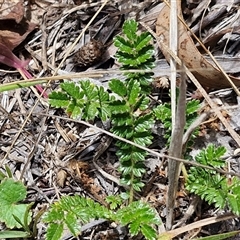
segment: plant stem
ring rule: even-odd
[[[183,145],[182,141],[184,132],[184,128],[186,120],[185,111],[186,113],[186,82],[184,76],[183,77],[182,75],[181,80],[178,103],[177,102],[176,120],[176,124],[173,130],[169,151],[169,155],[174,157],[178,157],[181,158],[182,156],[182,145]],[[168,164],[168,176],[169,184],[168,189],[167,208],[167,212],[166,227],[169,231],[172,227],[174,215],[174,213],[173,215],[174,209],[177,189],[178,187],[178,180],[180,169],[180,163],[176,161],[169,159]]]

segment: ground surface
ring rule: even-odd
[[[107,195],[120,193],[122,188],[99,172],[92,162],[93,157],[101,146],[103,135],[100,131],[70,120],[63,110],[49,107],[47,98],[38,98],[38,92],[28,87],[16,90],[3,92],[0,95],[1,102],[0,141],[0,156],[3,173],[6,163],[15,179],[20,179],[27,187],[28,191],[26,202],[34,202],[33,209],[34,214],[64,195],[79,195],[89,197],[102,204]],[[71,49],[72,45],[103,3],[99,1],[61,1],[47,0],[15,1],[1,1],[0,36],[0,43],[12,50],[21,59],[31,59],[27,70],[35,77],[46,77],[84,71],[96,84],[106,86],[110,78],[121,77],[121,73],[110,71],[119,69],[119,65],[114,58],[116,48],[113,44],[113,37],[121,32],[121,27],[124,20],[131,18],[144,23],[156,32],[156,22],[165,24],[166,20],[159,15],[164,3],[160,1],[109,1],[93,22],[88,27],[80,41]],[[239,69],[239,1],[190,1],[182,1],[182,12],[186,23],[210,50],[235,84],[240,86]],[[191,154],[195,155],[197,151],[210,143],[226,146],[228,156],[232,156],[239,145],[229,132],[230,127],[238,137],[239,127],[238,95],[231,89],[226,89],[231,84],[223,77],[219,80],[219,70],[208,65],[209,74],[203,76],[199,69],[213,61],[206,55],[206,60],[194,63],[191,67],[211,98],[221,110],[225,109],[223,116],[230,125],[229,129],[221,123],[213,112],[201,127],[201,135],[196,140]],[[142,198],[156,208],[160,217],[165,222],[167,181],[166,159],[158,159],[153,156],[149,156],[146,163],[148,171],[144,178],[147,186],[141,194]],[[180,184],[176,205],[175,216],[176,223],[183,221],[178,227],[203,219],[221,214],[212,206],[200,201],[195,205],[194,197],[185,191],[183,184]],[[157,65],[154,71],[155,76],[153,96],[158,101],[168,102],[170,68],[156,41],[155,42]],[[186,232],[175,239],[189,239],[194,236],[205,236],[239,229],[239,218],[232,219]],[[130,239],[126,232],[115,231],[115,227],[105,222],[87,228],[79,239]],[[98,163],[101,168],[116,179],[120,177],[117,169],[119,165],[113,140],[99,157]],[[0,52],[1,84],[16,81],[22,78],[18,71],[5,65]],[[150,148],[160,152],[167,153],[166,142],[163,137],[164,130],[161,124],[155,134],[154,144]],[[89,55],[88,48],[79,53],[79,49],[92,38],[101,41],[104,46],[100,51],[96,50],[93,56]],[[200,98],[203,107],[207,105],[200,91],[189,81],[187,98]],[[237,156],[230,161],[229,170],[239,171],[239,160]],[[191,56],[197,56],[196,49],[192,48],[185,51],[186,62],[191,62]],[[44,239],[45,226],[41,221],[38,225],[38,239]],[[54,81],[47,87],[47,94],[59,87],[59,81]],[[107,70],[101,78],[91,76],[92,72],[97,74],[99,70]],[[204,52],[196,42],[200,56],[205,56]],[[183,220],[186,212],[190,214],[187,221]],[[104,127],[97,121],[90,124]],[[194,211],[188,212],[189,206],[193,206]]]

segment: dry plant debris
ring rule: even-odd
[[[104,51],[104,46],[102,42],[98,40],[99,41],[92,39],[90,41],[80,48],[78,52],[75,54],[74,59],[74,60],[78,66],[83,67],[89,67],[95,63],[99,61],[100,61]]]
[[[40,103],[34,108],[38,97],[28,87],[20,90],[4,92],[0,94],[1,105],[0,132],[0,156],[8,166],[15,179],[21,179],[28,188],[28,194],[27,201],[35,201],[36,211],[64,194],[77,194],[88,196],[101,203],[106,205],[105,197],[111,193],[121,192],[120,186],[98,173],[92,161],[96,150],[101,141],[102,134],[77,123],[62,119],[57,121],[49,116],[43,116],[38,113],[44,113],[56,116],[66,116],[61,110],[51,109]],[[32,75],[46,77],[52,75],[76,38],[80,34],[101,5],[101,1],[42,0],[28,1],[19,0],[9,1],[0,2],[1,9],[0,26],[0,40],[1,84],[22,78],[13,68],[7,67],[6,59],[12,50],[21,59],[33,59],[29,61],[20,61],[23,67],[28,66]],[[169,21],[168,14],[169,8],[161,1],[128,1],[123,0],[109,2],[87,30],[81,40],[66,59],[58,74],[65,74],[79,71],[79,67],[83,67],[87,71],[102,69],[110,73],[102,79],[93,79],[101,84],[116,76],[110,71],[118,69],[118,63],[114,62],[113,54],[116,50],[112,44],[113,37],[120,31],[123,20],[132,17],[147,24],[152,29],[156,30],[157,34],[163,36],[165,44],[169,43],[168,29]],[[191,29],[220,61],[234,84],[240,86],[239,68],[233,68],[231,64],[239,62],[239,39],[240,19],[238,10],[240,1],[231,1],[227,4],[220,0],[212,1],[196,1],[184,0],[182,4],[182,17]],[[221,72],[210,60],[183,24],[180,24],[179,55],[198,80],[207,90],[214,89],[222,89],[209,95],[216,100],[219,109],[235,131],[239,134],[239,105],[238,98],[232,90],[221,90],[230,85]],[[166,217],[166,206],[167,170],[163,159],[148,158],[151,169],[145,177],[145,181],[150,183],[142,197],[156,208],[162,218]],[[209,142],[224,145],[231,156],[238,147],[226,130],[215,117],[213,108],[211,116],[202,125],[201,135],[194,147],[193,156],[196,152]],[[184,225],[183,219],[191,223],[205,217],[215,216],[214,210],[205,204],[199,202],[195,206],[195,200],[185,192],[182,182],[177,195],[176,219]],[[164,58],[159,51],[155,72],[156,82],[154,94],[154,100],[161,101],[168,101],[168,79],[170,74],[169,69],[164,59],[169,59],[168,53],[161,49]],[[205,235],[217,232],[230,231],[239,228],[238,220],[226,220],[221,224],[203,228],[199,225],[199,231],[185,233],[177,239],[189,239],[196,234]],[[116,171],[118,163],[114,154],[115,150],[112,144],[99,158],[104,171],[117,179]],[[108,224],[99,224],[100,228],[93,228],[85,232],[84,240],[92,234],[95,239],[121,239]],[[164,142],[158,129],[156,133],[156,144],[152,147],[157,150],[164,147]],[[239,172],[239,167],[235,156],[229,160],[234,171]],[[58,82],[52,82],[48,92],[58,87]],[[44,238],[44,230],[39,231],[38,239]],[[193,88],[189,83],[189,91],[193,96]],[[33,109],[33,112],[26,121],[26,116]],[[10,52],[3,55],[7,48]],[[16,58],[12,54],[10,60]],[[11,146],[15,139],[18,135],[16,142]],[[195,211],[189,211],[191,206]],[[162,126],[158,126],[162,132]],[[185,216],[190,212],[190,216]]]

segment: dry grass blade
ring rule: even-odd
[[[212,217],[195,222],[191,224],[186,225],[186,226],[169,231],[163,234],[165,236],[169,236],[172,237],[167,239],[171,239],[185,232],[189,232],[191,230],[212,224],[222,221],[230,219],[236,218],[236,216],[232,214],[227,214],[225,215],[216,217]]]
[[[177,56],[178,54],[178,21],[177,17],[179,9],[179,1],[171,0],[170,15],[170,29],[169,33],[170,37],[169,46],[170,44],[170,48]],[[175,61],[174,58],[170,57],[170,63],[171,73],[170,77],[171,83],[171,102],[172,122],[172,129],[174,129],[176,120],[176,88],[177,66]]]

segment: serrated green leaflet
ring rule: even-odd
[[[81,99],[84,95],[84,93],[80,91],[80,89],[75,83],[71,82],[65,82],[61,84],[62,91],[63,90],[69,95],[73,98],[77,99]]]
[[[60,239],[63,232],[63,224],[59,223],[50,223],[47,230],[46,239],[49,240],[58,240]]]
[[[123,25],[123,32],[127,37],[130,41],[132,41],[136,40],[137,35],[136,35],[138,24],[136,21],[132,20],[127,20],[129,21],[125,21],[125,23]]]
[[[139,231],[141,229],[140,224],[138,221],[136,221],[132,222],[130,225],[129,223],[130,231],[130,232],[132,236],[136,235]]]
[[[128,84],[128,101],[130,105],[134,105],[137,101],[138,96],[141,90],[139,82],[138,82],[135,80],[130,80]]]
[[[132,44],[128,41],[124,39],[124,38],[120,36],[116,36],[114,40],[114,45],[119,48],[120,51],[126,53],[130,53],[132,50]]]
[[[74,102],[71,102],[66,109],[66,111],[68,114],[69,115],[74,119],[78,118],[81,114],[82,113],[81,106],[82,105],[78,105]]]
[[[228,204],[230,208],[233,212],[235,214],[239,216],[240,214],[240,181],[235,176],[232,181],[233,181],[233,183],[231,187],[230,185],[228,196]]]
[[[87,110],[85,114],[87,115],[85,116],[84,117],[86,120],[93,119],[97,116],[98,112],[99,103],[97,102],[92,102],[88,104]]]
[[[65,221],[65,222],[68,228],[71,232],[74,235],[72,236],[77,236],[79,235],[81,231],[80,232],[80,227],[78,222],[77,219],[76,214],[72,213],[74,212],[69,212],[66,214]]]
[[[146,171],[144,167],[143,169],[144,165],[143,167],[135,167],[133,170],[133,175],[136,177],[141,177]]]
[[[189,114],[197,113],[198,109],[199,111],[200,105],[200,101],[198,100],[194,100],[194,99],[192,100],[187,102],[187,104],[186,113]]]
[[[141,116],[136,120],[135,131],[139,133],[149,131],[147,130],[151,129],[154,123],[154,121],[152,115],[153,114],[145,114],[147,115]]]
[[[109,84],[109,87],[111,91],[117,94],[122,97],[126,96],[127,92],[127,89],[124,83],[121,81],[117,79],[112,79]]]
[[[150,42],[152,39],[151,35],[149,33],[145,32],[146,33],[143,33],[139,36],[137,37],[136,42],[136,50],[139,51],[143,48],[147,46]]]
[[[109,93],[107,91],[106,92],[102,86],[100,86],[98,91],[99,99],[101,103],[104,102],[108,102],[109,100]]]
[[[111,106],[110,104],[112,114],[122,114],[130,111],[130,107],[127,105],[126,104],[126,103],[127,102],[118,100],[116,101],[111,102]]]
[[[141,227],[141,231],[143,235],[144,235],[146,239],[151,240],[156,240],[157,236],[156,232],[152,227],[147,224],[142,224]]]
[[[152,136],[145,136],[148,134],[138,133],[139,134],[135,133],[133,139],[133,141],[137,144],[144,146],[150,145],[152,142]]]
[[[98,94],[98,90],[94,84],[93,84],[88,80],[84,81],[82,81],[80,82],[81,86],[81,87],[85,95],[90,101],[94,100],[97,96]]]
[[[53,93],[49,94],[49,103],[53,106],[58,108],[60,107],[64,107],[68,106],[69,102],[70,102],[70,98],[66,93],[58,92],[51,92]]]

